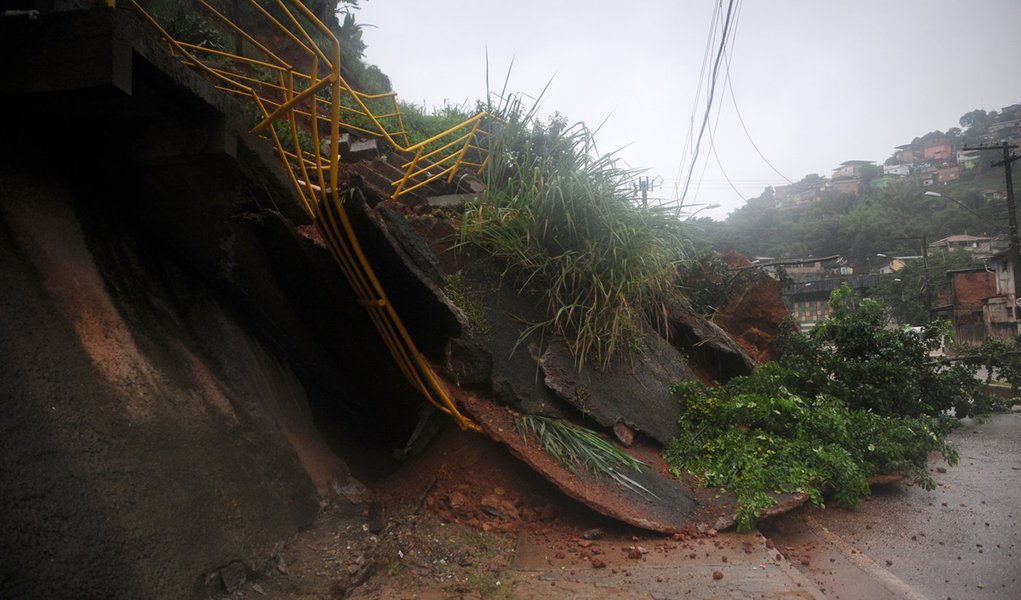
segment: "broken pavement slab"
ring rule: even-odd
[[[634,366],[618,360],[602,371],[588,362],[579,369],[574,358],[561,340],[550,343],[540,357],[539,364],[545,376],[544,383],[563,400],[604,427],[613,428],[622,423],[630,429],[643,433],[661,444],[666,444],[680,433],[681,402],[671,390],[671,386],[677,382],[695,378],[693,371],[685,364],[684,357],[664,339],[653,331],[645,329],[642,340],[647,350]]]
[[[676,480],[652,468],[643,468],[642,473],[628,472],[629,476],[655,496],[643,495],[625,488],[610,478],[582,473],[574,474],[546,453],[535,441],[524,438],[518,431],[515,424],[517,414],[507,407],[497,405],[466,393],[459,398],[466,411],[478,422],[489,437],[508,446],[513,454],[560,488],[564,493],[603,514],[646,530],[672,533],[691,523],[691,517],[697,506],[693,493]]]
[[[645,464],[641,472],[627,471],[628,476],[652,494],[643,494],[627,489],[608,477],[583,473],[573,473],[549,454],[533,439],[526,438],[517,430],[516,419],[520,415],[509,407],[499,405],[469,393],[460,393],[457,398],[465,411],[481,426],[484,433],[493,440],[507,446],[511,453],[570,497],[586,505],[601,514],[643,529],[664,533],[672,533],[693,528],[702,531],[729,529],[734,526],[734,508],[736,500],[734,493],[716,488],[702,488],[694,477],[687,475],[680,480],[673,477],[657,448],[647,443],[620,449]],[[762,513],[762,518],[768,518],[787,512],[807,502],[807,494],[781,494],[774,505]]]
[[[725,381],[735,376],[752,374],[756,363],[746,352],[739,347],[721,327],[697,314],[681,296],[675,296],[669,300],[664,309],[664,314],[669,342],[688,357],[688,366],[699,372],[702,377],[714,381]]]

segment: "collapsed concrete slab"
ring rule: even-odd
[[[690,489],[670,476],[647,466],[639,472],[628,471],[627,475],[647,491],[641,492],[625,488],[609,477],[584,473],[573,473],[543,450],[534,439],[529,439],[518,432],[515,423],[518,413],[507,407],[502,407],[467,393],[459,398],[467,411],[481,424],[486,434],[493,439],[508,446],[512,453],[557,486],[569,496],[603,514],[644,529],[666,533],[675,532],[692,523],[691,518],[697,507],[694,495]]]
[[[628,427],[616,436],[625,443],[630,430],[646,435],[661,444],[666,444],[679,433],[678,422],[682,405],[670,389],[674,383],[696,377],[680,352],[654,331],[646,327],[641,336],[645,350],[640,358],[632,363],[616,359],[607,369],[597,369],[592,363],[579,367],[565,344],[559,340],[549,343],[539,359],[539,365],[543,371],[545,384],[563,400],[604,427],[613,428],[620,423]]]

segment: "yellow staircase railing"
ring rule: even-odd
[[[339,183],[341,129],[353,130],[385,139],[402,153],[415,155],[405,166],[405,175],[393,184],[393,200],[445,175],[451,182],[460,168],[470,166],[482,169],[487,159],[484,146],[477,141],[484,112],[449,130],[417,144],[410,144],[394,94],[365,94],[352,89],[341,74],[341,46],[336,36],[299,0],[238,0],[218,3],[234,10],[229,16],[206,0],[192,0],[208,21],[233,38],[233,48],[181,31],[170,32],[171,24],[147,11],[139,0],[125,0],[161,34],[172,53],[213,80],[219,89],[249,99],[254,110],[252,133],[269,137],[286,168],[287,175],[307,214],[316,224],[336,261],[405,377],[435,406],[452,417],[462,428],[478,430],[477,426],[460,411],[417,348],[382,287],[365,254],[346,213]],[[373,111],[368,104],[384,102],[390,109]],[[469,152],[485,158],[473,161],[467,158]]]

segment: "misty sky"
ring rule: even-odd
[[[960,115],[976,108],[994,110],[1021,101],[1021,0],[801,1],[751,0],[738,2],[736,27],[728,53],[731,69],[720,73],[710,125],[715,134],[705,136],[687,199],[691,211],[711,202],[722,206],[699,214],[721,218],[768,185],[781,185],[814,172],[828,177],[840,162],[852,159],[885,161],[897,146],[929,131],[957,126]],[[694,103],[716,3],[709,1],[491,0],[362,0],[357,19],[365,25],[366,59],[388,74],[402,99],[431,107],[485,97],[487,48],[491,86],[499,88],[513,58],[509,89],[537,95],[552,76],[553,81],[542,103],[545,114],[555,110],[593,127],[610,117],[597,136],[601,153],[625,147],[617,156],[664,182],[652,196],[676,199],[690,164],[693,142],[705,108],[706,86]],[[742,128],[738,110],[755,145],[776,171],[762,160]],[[738,189],[736,193],[725,180],[724,171]]]

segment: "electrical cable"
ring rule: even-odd
[[[718,79],[719,69],[726,43],[732,19],[734,0],[729,0],[726,15],[724,19],[720,42],[713,68],[705,112],[699,134],[696,140],[694,151],[684,189],[680,198],[680,203],[683,204],[688,192],[695,165],[697,161],[703,136],[708,123],[715,94],[716,83]]]
[[[747,202],[747,198],[745,198],[730,179],[723,166],[715,147],[713,133],[711,129],[709,133],[710,144],[710,148],[722,175],[723,175],[730,187],[742,201]]]
[[[789,184],[795,183],[782,173],[765,157],[752,138],[747,128],[737,104],[730,76],[730,64],[729,55],[725,55],[726,78],[732,102],[739,121],[748,140],[759,156],[772,170]]]
[[[727,184],[744,203],[748,201],[736,187],[723,165],[715,146],[715,133],[718,129],[719,123],[722,116],[722,107],[718,107],[715,121],[709,129],[710,146],[717,165]],[[729,37],[730,51],[728,52],[725,45],[721,48],[725,57],[732,53],[736,42],[736,36],[739,23],[741,10],[743,6],[743,0],[738,0],[731,24]],[[695,187],[695,200],[697,200],[699,192],[702,191],[705,174],[708,168],[708,160],[704,165],[698,181]],[[679,205],[678,210],[684,205],[683,200]],[[724,85],[729,85],[729,78]]]
[[[683,151],[674,178],[674,184],[671,196],[676,198],[688,150],[693,137],[694,121],[702,90],[703,83],[706,77],[712,49],[718,29],[717,22],[721,16],[722,0],[714,5],[714,10],[710,21],[709,30],[703,55],[703,59],[698,78],[698,84],[693,102],[686,136],[682,146]]]

